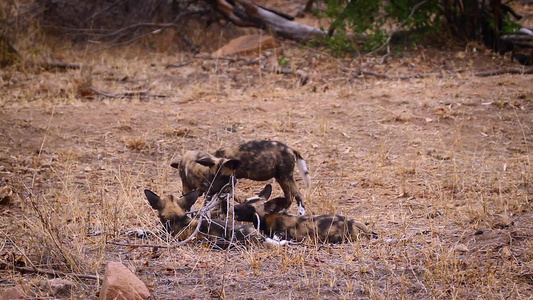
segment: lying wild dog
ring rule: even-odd
[[[305,215],[305,209],[302,197],[297,187],[292,173],[296,164],[303,179],[305,187],[309,190],[310,184],[310,177],[305,160],[301,157],[300,153],[284,144],[279,142],[263,140],[254,140],[235,147],[221,148],[214,153],[216,157],[239,161],[235,173],[236,178],[244,178],[259,181],[266,181],[274,177],[281,187],[286,200],[281,209],[287,209],[291,205],[293,196],[296,200],[298,205],[298,215]]]
[[[212,195],[218,193],[230,180],[231,176],[240,164],[238,160],[216,157],[204,151],[196,150],[186,152],[178,163],[172,163],[171,166],[179,170],[179,175],[182,181],[183,194],[187,194],[193,191],[198,190],[201,194],[206,193],[206,198],[210,199]]]
[[[280,197],[269,200],[272,189],[271,185],[267,184],[257,197],[250,198],[245,202],[234,207],[235,218],[239,221],[253,222],[255,227],[259,229],[268,236],[273,237],[278,237],[285,240],[301,241],[306,238],[322,243],[338,243],[356,240],[361,236],[365,236],[377,238],[377,234],[369,230],[364,224],[340,215],[315,215],[297,216],[279,212],[283,210],[286,200]]]
[[[202,193],[198,190],[186,194],[180,198],[176,199],[171,195],[162,198],[150,190],[144,190],[145,195],[152,208],[158,211],[159,218],[164,227],[165,231],[175,236],[180,240],[184,240],[190,237],[195,231],[198,226],[199,230],[199,236],[206,238],[215,238],[215,244],[223,248],[227,247],[230,243],[232,235],[234,235],[235,240],[244,244],[258,243],[265,240],[263,236],[255,229],[251,226],[247,225],[239,225],[232,228],[226,225],[226,221],[197,218],[190,218],[187,213],[200,195]]]

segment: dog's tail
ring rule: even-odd
[[[293,150],[294,153],[296,158],[296,163],[299,171],[302,177],[306,189],[310,189],[311,185],[311,177],[307,167],[307,165],[305,161],[302,157],[298,151]]]

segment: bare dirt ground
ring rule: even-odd
[[[283,57],[289,58],[288,68],[306,70],[310,81],[302,87],[296,74],[276,74],[255,64],[194,58],[187,54],[167,55],[129,49],[93,54],[72,51],[64,53],[64,60],[90,64],[93,69],[58,71],[13,68],[1,70],[0,123],[0,187],[8,187],[14,193],[0,205],[0,290],[20,283],[31,299],[51,296],[42,284],[48,275],[18,272],[17,266],[32,266],[69,273],[62,276],[74,282],[71,298],[96,298],[102,281],[67,275],[73,273],[102,276],[106,261],[121,261],[139,276],[157,299],[198,298],[260,299],[327,298],[351,299],[444,298],[525,299],[533,297],[533,217],[532,202],[533,96],[533,75],[472,76],[473,72],[518,65],[479,48],[436,50],[419,48],[390,59],[385,65],[377,64],[381,57],[368,57],[355,61],[335,59],[322,52],[285,42],[280,48],[263,52],[260,59],[271,67]],[[295,245],[277,248],[258,246],[247,249],[215,250],[200,241],[169,249],[117,246],[106,242],[164,244],[156,237],[140,239],[123,235],[129,229],[142,228],[155,231],[161,225],[143,195],[145,187],[160,193],[182,193],[177,172],[169,166],[187,149],[216,150],[219,146],[233,145],[253,139],[270,139],[284,142],[303,153],[312,174],[312,188],[304,194],[309,214],[339,213],[367,223],[380,237],[341,245]],[[457,73],[456,77],[401,80],[385,80],[369,76],[355,76],[340,70],[341,65],[354,69],[366,69],[393,74],[436,72]],[[86,91],[87,83],[100,91],[113,92],[150,89],[149,93],[169,95],[167,99],[107,98]],[[259,192],[265,183],[242,181],[237,186],[237,197],[244,198]],[[167,63],[191,62],[181,68],[166,68]],[[274,194],[281,195],[280,187],[274,183]]]

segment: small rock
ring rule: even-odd
[[[223,56],[240,55],[252,53],[271,48],[276,47],[278,44],[276,40],[273,36],[267,35],[261,35],[256,34],[252,35],[245,35],[232,40],[227,44],[215,51],[212,55],[216,57],[219,56]]]
[[[469,250],[467,246],[463,244],[459,244],[455,246],[454,250],[460,252],[469,252]]]
[[[12,188],[9,186],[5,186],[0,189],[0,205],[6,205],[11,201],[13,192],[12,193]]]
[[[497,215],[492,216],[492,220],[490,220],[488,221],[492,224],[492,228],[498,229],[502,229],[507,228],[512,225],[514,224],[509,218],[508,216],[504,215],[497,214]]]
[[[505,246],[501,249],[501,253],[502,257],[507,259],[512,257],[512,253],[509,247],[510,246]]]
[[[8,268],[9,265],[8,264],[5,260],[1,259],[0,260],[0,270],[4,270]]]
[[[121,262],[109,262],[106,267],[102,287],[100,291],[100,300],[117,299],[121,300],[142,299],[146,299],[150,296],[150,292],[144,283],[139,279],[127,268]]]
[[[302,86],[308,83],[309,78],[306,72],[302,70],[297,70],[296,73],[300,78],[300,85]]]
[[[19,285],[16,286],[5,290],[4,290],[1,295],[3,300],[12,299],[24,299],[25,294],[21,286]]]
[[[70,281],[63,279],[59,278],[55,278],[42,282],[41,284],[41,288],[49,293],[49,295],[55,298],[70,298],[71,296],[71,292],[73,287],[73,283]]]
[[[436,210],[433,211],[429,212],[426,216],[427,219],[432,219],[436,218],[443,215],[442,214],[440,211]]]

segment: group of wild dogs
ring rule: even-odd
[[[197,228],[200,235],[206,237],[214,237],[218,240],[229,241],[233,239],[244,244],[252,244],[264,242],[277,243],[288,241],[299,242],[305,240],[318,243],[338,243],[355,240],[362,236],[377,238],[377,234],[369,230],[365,224],[339,215],[305,215],[305,206],[292,174],[296,164],[303,179],[304,184],[308,189],[310,185],[310,176],[305,162],[300,153],[280,142],[260,140],[249,142],[233,147],[219,149],[213,155],[207,152],[198,150],[185,152],[178,163],[172,163],[171,166],[178,169],[182,181],[183,195],[179,199],[171,196],[161,197],[149,190],[145,190],[145,194],[152,208],[157,210],[165,230],[183,240],[190,236]],[[237,221],[252,222],[254,226],[248,225],[233,225],[225,220],[192,218],[190,214],[191,208],[201,195],[205,194],[206,202],[215,196],[219,196],[222,189],[231,183],[233,176],[237,179],[245,178],[257,181],[264,181],[274,178],[283,190],[284,196],[269,200],[272,190],[271,184],[267,184],[257,196],[249,198],[243,203],[234,206],[232,213]],[[298,215],[292,215],[286,212],[292,202],[292,198],[296,199],[298,207]],[[221,205],[223,213],[228,213],[225,205]]]

